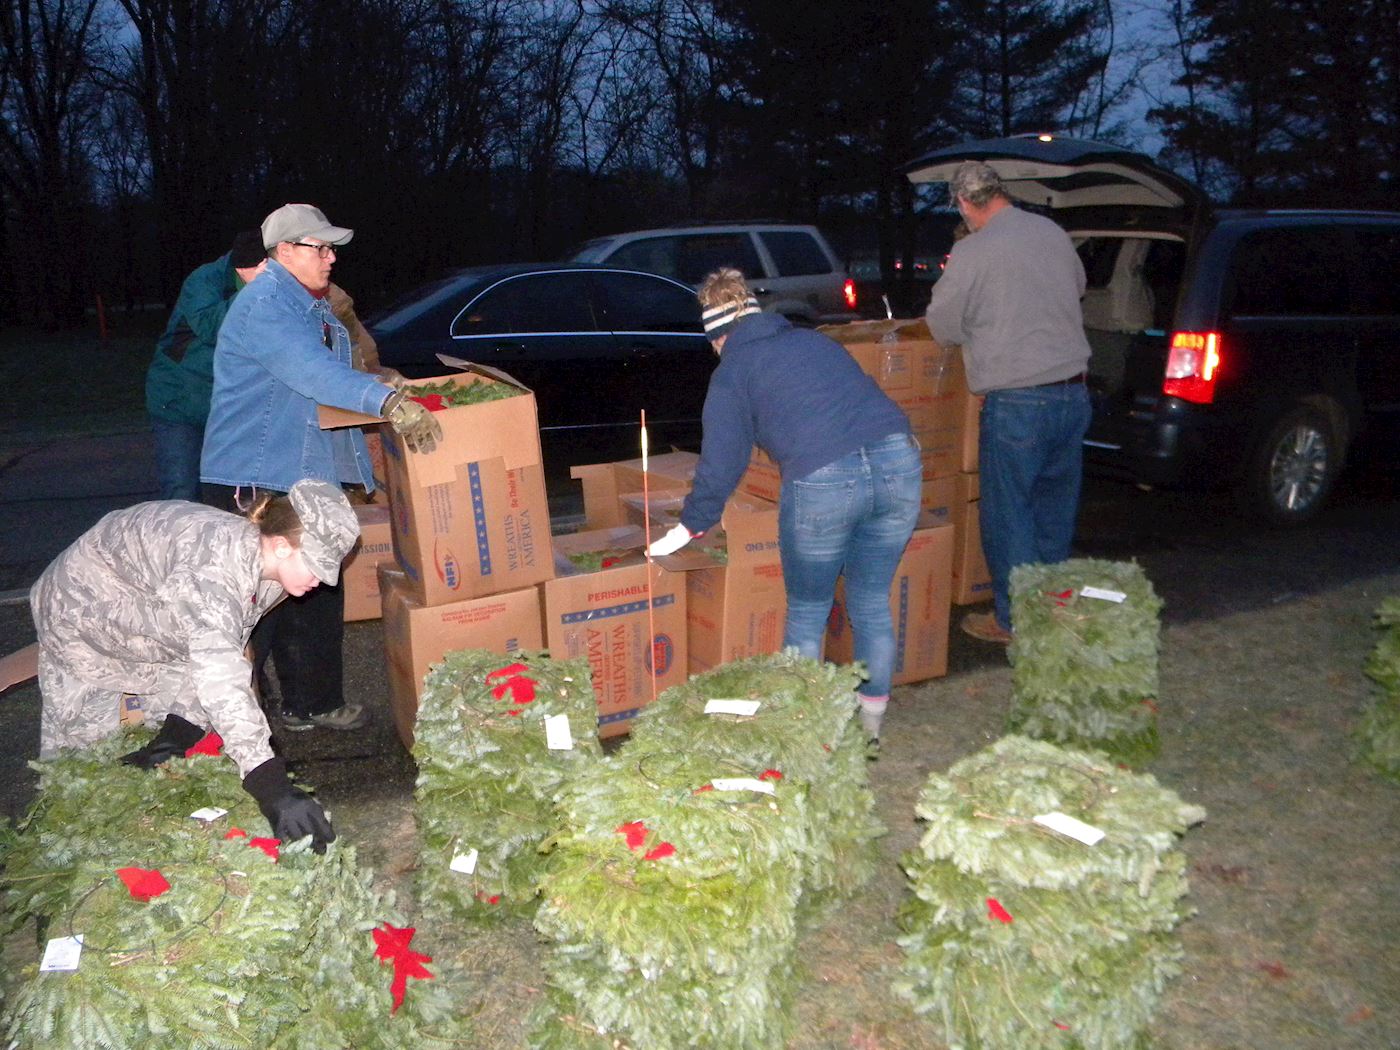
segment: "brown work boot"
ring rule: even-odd
[[[970,613],[961,620],[961,629],[967,634],[979,640],[1008,646],[1012,639],[1012,634],[997,623],[993,612]]]

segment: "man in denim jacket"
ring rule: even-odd
[[[353,369],[349,333],[333,314],[327,297],[337,248],[349,242],[354,230],[333,226],[319,209],[307,204],[287,204],[268,215],[262,225],[263,242],[270,256],[266,270],[235,299],[219,331],[214,360],[214,386],[201,463],[204,502],[235,512],[260,490],[285,492],[305,477],[374,490],[374,480],[363,435],[357,428],[321,430],[317,407],[323,404],[383,417],[402,435],[411,451],[431,452],[442,431],[425,410],[381,378]],[[343,591],[339,586],[318,588],[304,598],[286,601],[262,621],[252,640],[258,665],[271,652],[281,687],[283,724],[287,729],[359,729],[369,718],[360,705],[344,703],[342,683]]]

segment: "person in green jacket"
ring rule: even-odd
[[[159,499],[198,502],[200,460],[213,383],[213,357],[217,334],[234,296],[266,267],[267,256],[259,229],[239,232],[227,254],[196,269],[185,279],[167,327],[159,340],[146,379],[146,402],[153,432]]]

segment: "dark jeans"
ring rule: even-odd
[[[288,597],[266,613],[253,632],[251,641],[255,668],[260,675],[268,654],[273,657],[282,699],[282,712],[302,717],[329,712],[343,705],[343,634],[344,594],[341,584],[332,587],[322,583],[300,598]],[[239,488],[205,483],[201,487],[204,504],[241,514],[236,497],[241,497],[245,508],[253,497],[251,487]]]
[[[1023,564],[1052,564],[1068,559],[1077,518],[1082,474],[1082,442],[1090,420],[1091,406],[1082,382],[988,392],[980,414],[980,529],[983,549],[992,579],[997,624],[1010,630],[1009,577],[1012,569]]]
[[[896,434],[877,441],[803,477],[783,481],[779,517],[780,551],[787,601],[784,647],[794,647],[804,656],[819,659],[838,576],[844,572],[847,606],[852,626],[855,659],[865,664],[869,677],[858,691],[868,697],[888,696],[896,653],[889,593],[897,566],[912,533],[920,509],[921,461],[918,445],[908,434]]]
[[[200,462],[203,438],[203,427],[152,417],[151,424],[154,440],[153,448],[156,464],[159,499],[200,502]]]

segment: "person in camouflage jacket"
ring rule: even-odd
[[[165,718],[157,738],[122,760],[148,768],[189,749],[213,728],[280,839],[310,835],[320,849],[335,836],[318,804],[290,785],[282,760],[273,755],[269,727],[252,689],[252,667],[244,652],[255,624],[287,594],[297,596],[338,579],[340,563],[359,535],[358,521],[338,485],[304,479],[282,497],[266,497],[245,517],[181,500],[149,502],[107,514],[44,570],[29,594],[40,647],[38,666],[42,698],[40,754],[47,759],[62,749],[88,746],[118,731],[123,693],[142,695],[147,719]]]

